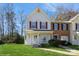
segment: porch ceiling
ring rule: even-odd
[[[38,31],[28,30],[27,33],[32,34],[53,34],[53,31],[45,31],[47,30],[43,31]]]

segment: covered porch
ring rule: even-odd
[[[49,43],[47,42],[51,39],[53,39],[53,31],[47,30],[34,30],[36,31],[32,30],[28,30],[27,33],[27,40],[26,38],[25,43],[31,45],[36,44]]]

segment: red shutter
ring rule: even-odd
[[[68,30],[68,24],[66,24],[66,30]]]
[[[53,27],[52,29],[54,30],[54,23],[53,24],[52,23]]]
[[[61,25],[59,23],[58,26],[58,30],[60,30]]]
[[[37,28],[37,20],[36,22],[36,30]]]
[[[46,21],[46,30],[48,28],[47,25],[48,23]]]
[[[77,29],[77,22],[76,24],[76,31]]]
[[[61,30],[63,30],[63,24],[61,22]]]
[[[31,20],[29,23],[29,27],[31,30]]]
[[[41,21],[40,23],[40,30],[41,28]]]

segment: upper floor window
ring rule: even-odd
[[[37,27],[37,22],[32,22],[30,21],[29,27],[33,29],[36,29]]]
[[[47,22],[40,22],[40,29],[47,29]]]
[[[58,30],[59,28],[59,24],[53,24],[53,28],[54,30]]]
[[[79,31],[79,23],[76,23],[76,30]]]
[[[62,28],[62,30],[68,30],[68,24],[61,24]]]

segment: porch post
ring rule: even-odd
[[[37,37],[38,44],[40,44],[39,37],[39,33],[37,34],[38,38]]]
[[[31,44],[32,46],[32,36],[30,32],[29,36],[30,35]]]

